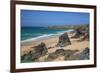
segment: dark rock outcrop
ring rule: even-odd
[[[60,36],[59,35],[59,40],[56,46],[58,46],[63,47],[71,44],[70,40],[68,36],[67,32],[65,33]]]
[[[42,43],[34,47],[35,48],[31,53],[34,58],[38,58],[47,54],[48,51],[46,46],[45,43],[42,42]]]
[[[81,34],[82,36],[82,33],[80,29],[75,29],[74,34],[73,32],[74,35],[70,38],[79,38],[80,36]]]
[[[80,40],[80,41],[87,40],[89,41],[89,33],[85,33],[84,35]]]
[[[30,62],[35,61],[40,57],[46,55],[48,51],[46,46],[45,43],[42,42],[42,43],[36,46],[35,46],[31,48],[35,48],[29,52],[30,53],[25,54],[22,56],[21,57],[21,62]]]
[[[49,54],[47,59],[45,60],[47,61],[51,61],[59,57],[60,56],[65,54],[65,50],[63,49],[59,49],[54,52]]]
[[[60,56],[67,56],[68,57],[72,55],[76,52],[78,51],[74,50],[66,50],[62,49],[58,49],[54,52],[49,54],[47,59],[45,60],[48,61],[52,61],[59,57]]]
[[[87,40],[85,39],[89,40],[89,25],[82,27],[78,27],[78,28],[74,30],[73,34],[75,34],[70,38],[80,38],[80,41]]]
[[[89,24],[85,29],[84,34],[84,38],[83,36],[82,40],[86,40],[86,38],[89,42],[89,34],[90,30],[89,29]]]
[[[75,55],[73,55],[68,59],[71,60],[88,60],[90,56],[89,48],[88,47],[86,48],[81,52]]]
[[[79,59],[82,60],[84,60],[87,59],[85,60],[89,59],[90,51],[89,53],[89,48],[88,47],[84,49],[79,55]]]
[[[29,53],[25,54],[22,56],[21,57],[21,62],[31,62],[35,60],[35,59],[32,58],[31,50]]]
[[[63,60],[70,60],[70,56],[71,58],[76,52],[77,54],[78,50],[66,50],[65,53],[64,57],[65,55],[65,59]]]

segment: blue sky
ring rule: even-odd
[[[59,25],[57,26],[64,25],[72,25],[85,24],[89,24],[89,13],[84,13],[80,12],[82,13],[76,12],[63,12],[49,11],[41,11],[27,10],[21,10],[21,26],[52,26]]]

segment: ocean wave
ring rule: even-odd
[[[62,31],[51,34],[43,34],[43,35],[31,38],[30,39],[22,40],[21,43],[26,42],[34,41],[44,39],[51,37],[53,37],[58,36],[66,32],[69,32],[73,30],[65,30],[67,31]]]
[[[40,35],[42,36],[35,37],[28,39],[21,41],[22,43],[25,42],[33,41],[41,39],[50,37],[54,35],[55,34],[43,34],[45,35]]]
[[[68,30],[57,32],[58,35],[60,35],[66,32],[70,32],[74,30],[73,29],[69,29],[71,30]]]

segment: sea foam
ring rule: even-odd
[[[39,40],[48,38],[58,36],[62,35],[63,33],[73,31],[71,30],[68,30],[64,31],[57,32],[54,34],[43,34],[43,35],[31,38],[21,41],[21,43],[27,42],[36,41],[38,40],[39,42]]]

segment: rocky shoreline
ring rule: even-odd
[[[51,38],[47,40],[41,41],[39,41],[39,43],[33,46],[34,45],[29,46],[21,46],[22,50],[23,48],[23,47],[27,48],[25,49],[29,48],[27,52],[27,53],[22,54],[21,57],[21,61],[22,63],[31,62],[40,62],[51,61],[55,61],[66,60],[64,61],[71,60],[88,60],[90,55],[89,40],[89,26],[85,26],[87,27],[80,27],[68,33],[66,32],[61,35],[60,36],[55,38]],[[23,52],[23,51],[24,50],[20,51]],[[79,48],[74,48],[77,47]]]

